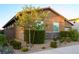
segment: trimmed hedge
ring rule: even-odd
[[[30,30],[31,38],[31,43],[34,44],[43,44],[45,39],[45,31],[43,30]],[[29,43],[29,30],[25,30],[24,34],[24,38],[27,43]]]

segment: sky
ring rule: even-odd
[[[62,15],[68,19],[78,18],[79,16],[79,4],[37,4],[39,5],[36,4],[31,5],[37,7],[39,6],[43,8],[44,7],[50,7]],[[2,29],[2,28],[14,15],[18,12],[22,10],[22,8],[26,5],[22,4],[0,4],[0,29]]]

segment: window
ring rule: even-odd
[[[59,23],[58,22],[54,22],[53,25],[53,32],[59,32]]]

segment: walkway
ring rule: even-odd
[[[72,46],[64,47],[53,49],[43,51],[31,53],[32,54],[79,54],[79,45],[74,45]]]

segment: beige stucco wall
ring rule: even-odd
[[[22,43],[22,47],[26,47],[26,42],[24,40],[24,29],[20,27],[16,27],[16,40]]]
[[[45,23],[47,24],[46,31],[47,32],[53,32],[53,22],[58,22],[59,24],[59,31],[64,31],[65,25],[65,23],[64,18],[50,11],[47,12],[49,12],[49,16],[47,17],[50,17],[46,19]]]

